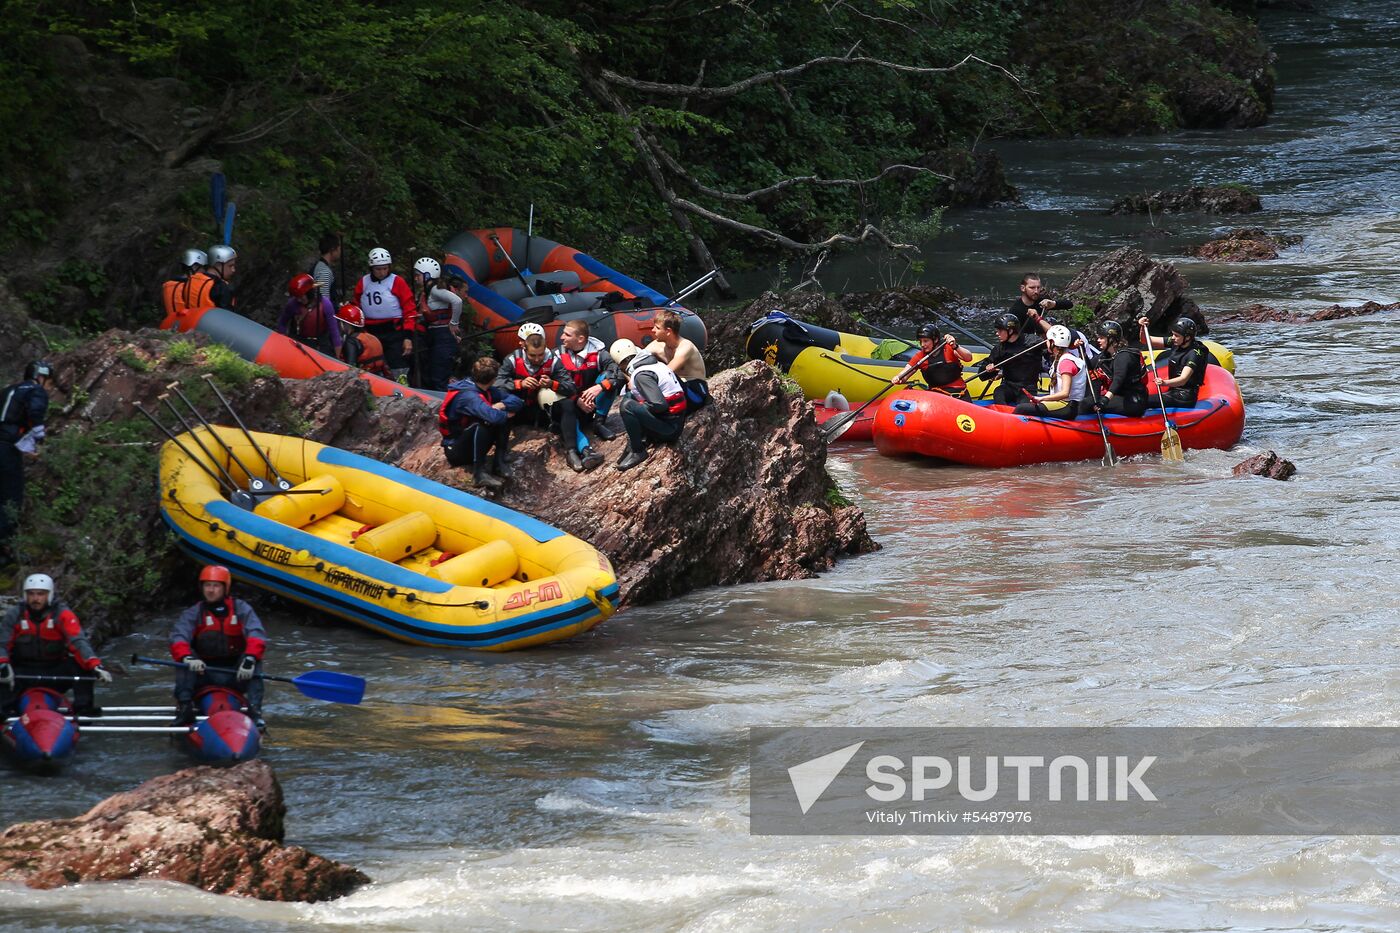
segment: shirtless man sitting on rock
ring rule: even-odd
[[[681,317],[677,312],[670,310],[659,310],[655,316],[652,328],[653,340],[641,351],[651,354],[666,364],[681,381],[706,379],[706,370],[702,354],[693,342],[681,336]]]

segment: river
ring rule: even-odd
[[[23,930],[494,929],[648,930],[663,929],[1391,929],[1400,924],[1400,851],[1390,837],[761,837],[748,835],[746,728],[761,725],[1393,725],[1400,507],[1393,413],[1400,405],[1393,315],[1306,326],[1220,325],[1212,335],[1234,349],[1250,418],[1241,447],[1190,453],[1183,467],[1144,457],[1110,469],[1093,462],[986,473],[883,458],[855,447],[834,454],[831,469],[886,548],[810,581],[711,590],[617,616],[595,634],[554,647],[503,656],[439,655],[347,629],[273,624],[275,657],[289,670],[329,667],[366,675],[371,693],[361,708],[313,703],[284,688],[270,691],[268,752],[288,796],[288,840],[363,868],[376,882],[329,905],[269,904],[217,897],[174,884],[116,884],[40,892],[0,885],[0,925]],[[1007,147],[1007,170],[1029,207],[949,215],[949,233],[931,245],[927,278],[965,294],[1010,293],[1025,268],[1062,283],[1090,258],[1129,241],[1179,263],[1206,309],[1260,302],[1289,308],[1400,297],[1395,235],[1400,232],[1400,99],[1394,92],[1400,13],[1392,4],[1333,2],[1324,14],[1269,14],[1265,27],[1279,54],[1277,114],[1265,128],[1109,141],[1074,140]],[[1243,222],[1306,237],[1275,263],[1218,267],[1182,258],[1184,247],[1236,219],[1158,218],[1173,233],[1139,242],[1146,220],[1098,213],[1115,195],[1169,185],[1241,180],[1262,192],[1266,211]],[[93,737],[68,775],[43,781],[0,775],[0,821],[72,815],[179,762],[163,744]],[[1272,448],[1299,464],[1293,482],[1230,478],[1230,467],[1251,452]],[[157,674],[122,679],[107,702],[161,702],[169,685]],[[160,619],[147,632],[118,640],[109,656],[161,651]]]

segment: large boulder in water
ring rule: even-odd
[[[1210,331],[1198,306],[1187,294],[1188,283],[1173,264],[1159,261],[1132,247],[1123,247],[1096,260],[1082,270],[1063,289],[1064,293],[1090,309],[1097,320],[1134,321],[1145,314],[1152,332],[1162,334],[1179,318],[1188,317],[1196,321],[1202,336]]]
[[[1277,259],[1281,249],[1301,243],[1302,237],[1294,235],[1271,235],[1261,228],[1242,228],[1229,231],[1192,250],[1190,254],[1206,260],[1217,262],[1251,262]]]
[[[1194,186],[1180,190],[1162,190],[1120,198],[1108,209],[1111,214],[1147,213],[1152,214],[1177,213],[1238,214],[1258,212],[1263,208],[1259,196],[1246,188],[1234,185],[1213,186]]]
[[[371,880],[358,870],[283,843],[286,810],[276,777],[268,764],[257,759],[228,769],[196,767],[153,779],[128,792],[117,794],[77,818],[19,823],[0,833],[0,881],[19,881],[35,888],[51,888],[80,882],[152,879],[182,882],[216,893],[283,901],[319,901],[338,897]]]

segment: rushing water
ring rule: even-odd
[[[0,885],[0,923],[15,929],[237,930],[327,927],[414,930],[494,928],[634,930],[743,928],[1388,929],[1400,924],[1400,852],[1389,837],[957,837],[791,838],[748,835],[746,728],[757,725],[1392,725],[1400,508],[1392,413],[1400,402],[1393,315],[1298,327],[1220,326],[1215,335],[1235,350],[1250,417],[1243,445],[1232,452],[1190,452],[1183,468],[1145,457],[1108,470],[1096,462],[985,472],[890,460],[857,448],[834,455],[831,470],[863,506],[883,549],[812,581],[713,590],[619,615],[595,634],[547,649],[486,658],[405,647],[350,629],[292,626],[273,608],[274,654],[288,670],[338,668],[367,675],[372,692],[362,708],[317,704],[284,689],[271,691],[269,750],[288,799],[288,840],[364,868],[376,883],[329,905],[278,905],[216,897],[174,884],[116,884],[40,892]],[[939,243],[929,277],[968,293],[1010,286],[1025,266],[1063,276],[1147,224],[1094,212],[1117,193],[1191,181],[1246,180],[1265,193],[1264,225],[1308,238],[1274,264],[1213,267],[1182,260],[1198,301],[1211,308],[1257,301],[1290,307],[1400,296],[1394,235],[1399,225],[1393,61],[1400,23],[1388,4],[1351,4],[1268,20],[1281,74],[1277,118],[1259,131],[1016,146],[1007,160],[1029,210],[966,212]],[[68,775],[43,781],[0,775],[0,821],[69,815],[180,762],[161,742],[91,737]],[[1293,458],[1301,472],[1291,483],[1229,478],[1231,464],[1266,447]],[[168,686],[157,673],[124,679],[107,702],[160,703]],[[1209,223],[1171,217],[1172,237],[1151,241],[1157,256],[1201,238]],[[162,650],[156,625],[108,648],[109,657]]]

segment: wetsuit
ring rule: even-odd
[[[190,702],[197,690],[207,685],[227,687],[238,691],[245,696],[250,713],[255,719],[260,715],[264,692],[261,664],[266,645],[266,632],[258,616],[248,603],[230,597],[213,604],[202,601],[186,609],[177,621],[170,637],[170,650],[174,660],[183,662],[186,657],[195,656],[205,661],[210,667],[237,668],[245,655],[255,658],[254,676],[243,684],[237,683],[236,674],[209,670],[198,675],[184,666],[176,671],[174,694],[177,702]]]
[[[1168,378],[1176,378],[1189,366],[1193,371],[1187,384],[1167,389],[1162,395],[1162,402],[1168,407],[1186,408],[1193,407],[1196,403],[1200,387],[1203,383],[1210,354],[1198,340],[1194,340],[1179,348],[1172,348],[1157,357],[1159,362],[1165,361],[1168,368]]]
[[[1112,392],[1112,398],[1101,400],[1101,410],[1106,413],[1140,417],[1145,413],[1148,402],[1147,394],[1143,379],[1145,369],[1140,352],[1130,348],[1119,348],[1110,361],[1101,355],[1092,373],[1097,375],[1098,392]]]
[[[1020,324],[1020,334],[1025,335],[1031,335],[1032,340],[1040,336],[1039,327],[1034,327],[1029,323],[1028,312],[1034,308],[1041,311],[1042,317],[1045,312],[1039,305],[1027,306],[1018,298],[1008,306],[1008,313],[1016,315]],[[1067,310],[1073,307],[1073,303],[1064,299],[1055,299],[1052,310]]]
[[[999,342],[979,367],[984,371],[990,366],[995,365],[1000,369],[1001,381],[992,398],[996,404],[1015,406],[1025,399],[1022,389],[1035,391],[1039,382],[1041,353],[1035,351],[1025,352],[1041,340],[1038,336],[1030,343],[1024,334],[1018,334],[1016,340]],[[1013,360],[1008,358],[1022,354]]]
[[[35,381],[27,379],[0,392],[0,549],[4,546],[13,535],[17,527],[17,517],[22,506],[25,484],[22,451],[17,444],[28,435],[27,446],[44,437],[43,427],[49,400],[46,390]]]

